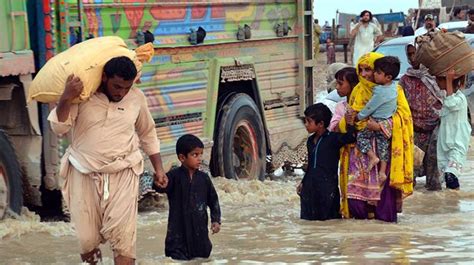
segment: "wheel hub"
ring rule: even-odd
[[[252,179],[256,177],[258,167],[257,163],[258,159],[258,148],[256,139],[256,135],[253,128],[248,121],[244,120],[238,123],[236,127],[236,132],[234,138],[233,150],[234,164],[235,171],[237,174],[238,178],[248,178]]]

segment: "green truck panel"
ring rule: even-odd
[[[2,25],[0,28],[0,52],[9,52],[25,50],[29,50],[30,46],[28,32],[28,24],[26,8],[26,0],[0,0],[0,5],[2,9],[0,13],[0,25]]]

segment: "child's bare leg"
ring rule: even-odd
[[[380,160],[377,156],[375,152],[371,149],[367,152],[369,159],[368,171],[371,171],[374,166],[378,164]]]
[[[387,178],[386,173],[387,165],[387,161],[385,161],[381,160],[380,163],[379,179],[383,181],[385,181]]]

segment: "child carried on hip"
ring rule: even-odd
[[[383,180],[387,178],[386,173],[389,156],[389,146],[392,133],[390,129],[391,122],[390,119],[397,109],[397,84],[393,81],[398,75],[400,71],[400,62],[398,58],[393,56],[386,56],[376,60],[374,64],[374,80],[377,85],[373,89],[373,94],[370,100],[360,112],[356,115],[356,120],[372,119],[380,123],[385,123],[389,126],[381,126],[381,131],[371,131],[366,127],[357,134],[357,146],[359,151],[365,154],[369,157],[369,171],[375,166],[380,163],[379,172],[379,178]],[[373,142],[377,143],[374,149]]]

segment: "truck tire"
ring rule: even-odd
[[[241,93],[235,95],[223,106],[219,125],[217,147],[217,160],[220,174],[229,179],[258,179],[263,181],[265,177],[266,145],[264,129],[260,113],[253,99],[246,94]]]
[[[7,135],[4,131],[0,130],[0,220],[4,217],[9,207],[14,213],[20,214],[23,203],[21,169],[13,147]]]

